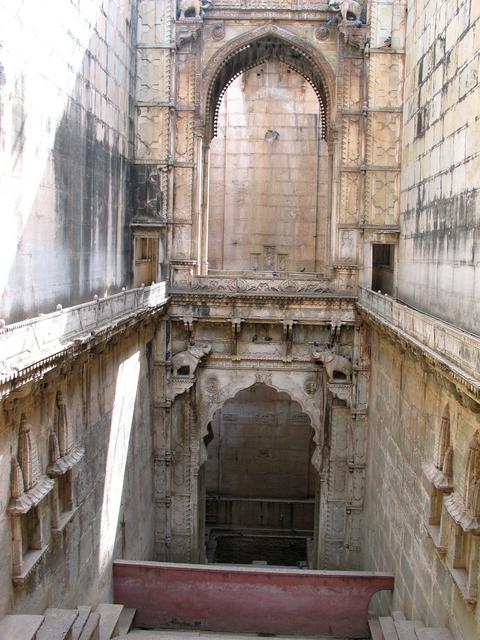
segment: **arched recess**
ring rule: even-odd
[[[330,249],[328,245],[330,212],[332,200],[333,168],[333,148],[331,132],[331,124],[335,110],[333,97],[335,88],[334,74],[330,65],[319,49],[297,35],[275,25],[266,25],[253,30],[229,42],[223,47],[209,60],[204,69],[202,81],[203,92],[201,96],[200,113],[202,140],[199,155],[202,159],[202,169],[197,176],[197,184],[200,189],[200,210],[197,256],[201,274],[208,274],[209,214],[209,193],[210,189],[209,154],[210,143],[216,132],[216,124],[222,98],[232,82],[243,73],[268,61],[278,61],[302,77],[311,85],[319,101],[320,131],[320,144],[323,140],[326,171],[322,171],[322,177],[329,186],[323,195],[325,202],[323,215],[317,212],[316,224],[325,225],[315,231],[313,266],[307,270],[319,271],[327,265]],[[296,265],[286,270],[300,270]],[[283,268],[275,266],[274,271]]]
[[[199,552],[199,558],[203,560],[203,548],[205,529],[205,489],[203,471],[208,456],[205,441],[211,437],[209,426],[215,414],[230,400],[235,398],[241,392],[261,384],[286,396],[299,407],[302,413],[308,417],[313,434],[314,451],[310,461],[315,472],[319,474],[322,466],[323,434],[320,427],[324,421],[324,408],[322,387],[318,373],[303,371],[287,371],[217,370],[203,367],[199,372],[196,385],[199,461],[197,477],[198,485],[196,492],[197,508],[197,541]],[[320,484],[318,483],[315,498],[314,516],[313,561],[317,562],[317,546],[320,539],[318,533],[320,525]]]
[[[240,36],[230,41],[211,58],[205,67],[203,75],[203,93],[201,99],[201,118],[205,126],[205,139],[208,143],[214,135],[214,124],[221,98],[231,82],[243,72],[261,64],[267,60],[276,59],[283,62],[306,79],[311,84],[322,103],[326,128],[325,138],[335,110],[334,99],[335,77],[332,67],[320,50],[296,34],[275,25],[265,25]]]
[[[239,392],[252,386],[257,382],[261,382],[281,393],[286,393],[291,399],[299,404],[303,411],[310,419],[314,434],[314,440],[316,447],[313,464],[319,472],[321,464],[321,449],[323,445],[323,434],[320,427],[323,423],[324,405],[322,389],[318,373],[304,371],[260,370],[217,370],[205,367],[199,370],[197,377],[197,413],[200,454],[200,465],[205,461],[205,448],[202,441],[208,434],[208,425],[211,421],[214,413],[221,409],[227,400],[234,397]]]

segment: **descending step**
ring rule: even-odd
[[[379,620],[378,622],[378,619],[369,619],[368,623],[371,635],[372,640],[383,640],[383,635]]]
[[[416,629],[416,637],[420,640],[453,640],[453,637],[447,628],[422,628],[420,629]]]
[[[152,630],[148,631],[142,630],[132,630],[127,635],[115,637],[115,640],[258,640],[259,636],[256,634],[246,634],[242,633],[238,634],[200,631],[162,630]],[[308,637],[290,636],[277,635],[275,640],[309,640]],[[310,640],[332,640],[332,637],[320,636],[316,636]],[[340,637],[335,640],[342,640]]]
[[[92,611],[92,608],[88,606],[79,606],[78,609],[79,614],[74,624],[72,632],[72,640],[99,640],[99,627],[100,615]]]
[[[414,629],[424,627],[423,623],[416,621],[399,620],[395,622],[397,633],[399,640],[417,640]]]
[[[72,629],[75,621],[79,614],[78,610],[56,609],[46,609],[44,613],[44,620],[37,633],[36,640],[72,640]]]
[[[118,622],[118,636],[126,635],[130,631],[136,611],[135,608],[124,607],[120,615]]]
[[[392,617],[380,617],[379,621],[383,636],[384,640],[398,640],[398,637],[394,621]]]
[[[44,617],[39,615],[6,615],[0,622],[0,640],[37,640],[37,632],[42,623],[43,623]]]
[[[118,622],[123,609],[123,605],[109,604],[100,604],[96,609],[96,613],[100,614],[99,633],[99,640],[110,640],[111,637],[118,636]]]
[[[92,611],[91,607],[85,606],[77,606],[78,616],[73,626],[72,635],[72,640],[79,640],[80,637],[83,630]]]
[[[100,613],[92,612],[89,617],[78,640],[100,640]]]

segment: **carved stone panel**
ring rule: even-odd
[[[140,44],[157,45],[169,45],[171,41],[171,33],[173,22],[172,4],[171,0],[141,0],[138,4],[138,41]]]
[[[176,102],[178,107],[183,108],[192,108],[195,104],[195,56],[187,55],[178,56],[178,62],[177,67],[178,71],[177,90]]]
[[[366,208],[367,222],[371,224],[382,225],[399,225],[399,176],[398,172],[390,171],[372,171],[368,173],[366,183]]]
[[[362,204],[360,199],[362,175],[360,173],[348,172],[343,172],[340,181],[340,203],[339,222],[342,224],[354,224],[358,223],[360,214],[362,210]]]
[[[191,236],[192,227],[188,224],[176,224],[174,228],[173,243],[172,254],[175,259],[190,259],[192,246],[191,247],[192,234]]]
[[[360,117],[344,117],[342,148],[342,162],[347,165],[356,165],[362,163],[362,146],[361,123]]]
[[[339,231],[339,240],[338,257],[341,263],[356,263],[357,259],[357,249],[358,235],[356,230],[344,230]]]
[[[189,163],[193,162],[194,144],[194,114],[191,112],[182,111],[184,112],[177,112],[175,123],[175,158],[177,162]]]
[[[171,97],[171,55],[169,50],[165,49],[140,49],[137,49],[137,74],[136,97],[141,102],[169,102]]]
[[[384,108],[393,107],[397,108],[402,106],[403,63],[401,56],[385,55],[372,55],[370,62],[369,91],[369,99],[370,105],[374,108]]]
[[[328,506],[327,536],[329,540],[338,540],[343,542],[345,536],[346,512],[345,504],[342,502],[330,502]]]
[[[344,62],[344,79],[343,102],[343,108],[351,110],[356,109],[360,110],[362,106],[361,89],[361,77],[363,61],[361,58],[347,58]]]
[[[137,159],[166,161],[168,157],[169,139],[169,111],[167,107],[138,107],[136,139],[136,155]]]
[[[175,192],[174,203],[174,218],[176,222],[187,221],[191,221],[192,211],[192,201],[193,195],[192,191],[193,187],[193,170],[190,168],[182,168],[178,167],[175,169],[174,188]]]
[[[368,119],[367,163],[379,166],[398,166],[400,159],[400,133],[401,123],[400,114],[396,113],[380,113],[370,113]]]

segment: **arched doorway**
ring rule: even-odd
[[[239,392],[214,414],[204,441],[207,446],[208,457],[200,472],[200,531],[204,533],[204,560],[209,562],[287,566],[313,566],[314,560],[311,556],[315,525],[315,498],[318,488],[318,474],[310,463],[315,447],[310,419],[289,396],[261,383],[257,383]]]

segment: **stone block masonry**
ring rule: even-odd
[[[128,163],[131,153],[130,129],[133,82],[131,75],[135,41],[134,35],[136,3],[132,0],[80,3],[67,1],[59,3],[4,3],[2,21],[7,27],[2,44],[0,74],[2,89],[0,97],[2,165],[2,220],[0,286],[0,316],[9,323],[55,309],[57,303],[68,306],[92,299],[94,294],[113,293],[128,284],[130,268],[130,242],[126,233],[126,187]]]

